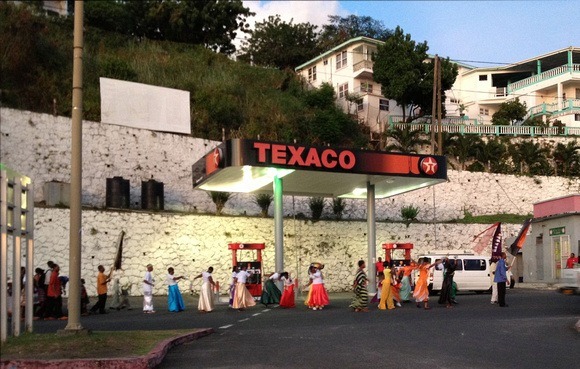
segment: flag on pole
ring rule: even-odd
[[[492,254],[491,252],[492,259],[494,258],[499,259],[501,258],[502,250],[502,240],[501,223],[497,223],[499,224],[495,230],[492,240]]]
[[[117,244],[117,250],[116,255],[114,261],[114,268],[118,270],[118,269],[122,269],[122,264],[123,244],[123,240],[125,233],[124,231],[121,231],[118,237]]]
[[[473,248],[474,253],[478,254],[482,254],[485,249],[490,245],[490,242],[495,233],[497,228],[500,226],[500,222],[497,222],[492,225],[474,237],[473,241],[475,242],[475,246]]]
[[[527,234],[531,225],[532,218],[527,218],[529,219],[526,219],[521,228],[516,238],[512,244],[510,246],[509,251],[512,255],[516,256],[523,246],[524,243],[527,236]]]

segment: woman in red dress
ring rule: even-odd
[[[280,279],[284,284],[284,289],[280,301],[279,306],[283,308],[294,308],[295,306],[294,283],[293,279],[289,277],[288,272],[282,272],[280,278]]]

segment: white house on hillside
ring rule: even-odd
[[[458,104],[463,104],[466,109],[465,113],[471,118],[476,118],[479,123],[487,124],[491,123],[491,117],[498,109],[501,103],[517,98],[529,108],[527,117],[539,116],[552,123],[557,119],[569,127],[580,127],[580,48],[570,47],[504,66],[467,69],[460,70],[460,74],[451,90],[447,92],[447,112],[452,111],[450,107],[452,98]]]
[[[334,87],[337,98],[337,102],[344,110],[357,115],[360,121],[368,125],[373,132],[381,132],[390,115],[402,116],[402,108],[396,104],[396,101],[385,98],[381,93],[381,85],[373,81],[373,65],[372,56],[382,42],[377,40],[365,37],[357,37],[347,41],[296,68],[297,73],[301,75],[310,86],[317,88],[324,83],[328,83]]]
[[[447,91],[445,105],[447,116],[446,123],[479,124],[491,124],[492,115],[497,111],[502,103],[519,98],[529,109],[527,116],[539,116],[551,123],[557,119],[568,127],[580,127],[580,47],[571,47],[505,66],[480,68],[456,62],[459,74],[451,90]],[[296,68],[296,72],[311,86],[316,88],[325,83],[331,84],[335,90],[338,104],[346,111],[357,115],[359,120],[368,125],[372,132],[382,132],[388,123],[400,121],[403,109],[395,101],[381,95],[381,85],[373,81],[373,66],[372,55],[383,42],[365,37],[357,37],[347,41]]]

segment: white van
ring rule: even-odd
[[[420,256],[419,259],[426,258],[432,263],[439,259],[448,258],[456,260],[456,268],[453,280],[456,283],[458,291],[473,291],[477,293],[481,293],[489,291],[491,287],[490,270],[490,265],[488,257],[478,255],[440,252],[442,253],[432,253]],[[438,293],[441,289],[443,278],[443,270],[439,270],[436,266],[431,269],[429,280],[429,290],[434,294]]]

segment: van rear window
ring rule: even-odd
[[[464,270],[478,271],[482,271],[486,270],[486,260],[484,259],[468,259],[464,260]]]

